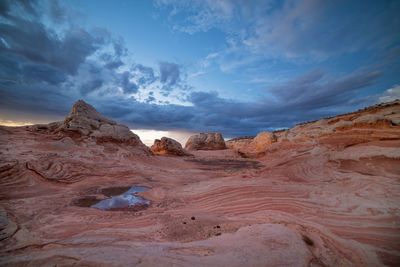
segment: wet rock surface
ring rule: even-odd
[[[145,208],[150,205],[150,201],[136,194],[140,192],[144,192],[149,189],[144,187],[138,186],[133,186],[126,191],[120,194],[110,195],[110,198],[104,199],[99,201],[90,207],[102,210],[140,210]],[[112,192],[113,190],[108,189],[107,192],[108,193]]]
[[[147,208],[151,203],[150,201],[144,198],[137,195],[137,193],[144,192],[148,191],[149,189],[145,187],[139,186],[120,186],[118,187],[110,187],[98,189],[91,193],[98,193],[95,195],[90,195],[78,198],[73,201],[72,204],[81,207],[87,207],[94,208],[107,211],[121,211],[119,210],[136,211],[141,210]]]
[[[98,196],[87,196],[83,197],[76,199],[71,203],[74,205],[80,207],[90,207],[94,205],[100,201],[102,200],[97,197]]]

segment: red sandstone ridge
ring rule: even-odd
[[[81,102],[63,122],[25,127],[0,127],[0,266],[272,266],[400,266],[400,100],[356,112],[303,124],[287,130],[260,135],[258,140],[249,137],[239,149],[242,155],[253,159],[242,158],[235,149],[214,150],[191,150],[195,157],[161,157],[149,156],[150,152],[135,135],[128,133],[125,128],[95,112],[94,108]],[[149,201],[145,205],[115,210],[102,210],[90,207],[98,202],[123,193],[134,185],[148,189],[135,195]]]
[[[254,157],[264,156],[267,151],[276,149],[287,143],[317,142],[330,142],[337,139],[337,145],[345,147],[375,140],[390,139],[398,139],[398,130],[400,123],[400,107],[399,100],[389,103],[373,106],[359,111],[330,118],[323,119],[313,122],[299,124],[293,128],[274,132],[261,132],[254,138],[240,138],[227,141],[227,146],[232,149],[239,152],[243,155]]]

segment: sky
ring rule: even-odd
[[[142,139],[166,134],[181,137],[197,132],[220,132],[228,138],[291,127],[297,123],[340,114],[385,101],[390,101],[400,97],[400,1],[304,0],[291,1],[255,0],[134,0],[104,0],[32,1],[0,0],[0,124],[15,125],[34,123],[45,123],[63,119],[75,101],[82,99],[91,104],[101,113],[140,132]]]

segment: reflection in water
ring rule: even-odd
[[[148,188],[139,186],[133,186],[127,191],[119,195],[113,196],[110,198],[102,200],[95,204],[90,207],[105,210],[122,209],[129,208],[142,207],[150,205],[150,201],[135,194],[139,192],[144,192],[148,190]]]

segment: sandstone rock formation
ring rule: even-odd
[[[265,132],[258,133],[256,137],[252,138],[244,138],[234,139],[227,142],[227,146],[232,149],[238,152],[243,156],[250,157],[256,157],[267,150],[269,146],[277,141],[277,137],[274,133],[263,131]]]
[[[190,137],[186,143],[185,148],[185,149],[192,150],[217,150],[226,149],[225,141],[224,140],[221,133],[202,133],[191,136]]]
[[[384,129],[392,129],[400,125],[400,117],[399,113],[400,105],[400,100],[373,106],[354,112],[320,120],[311,122],[301,123],[290,129],[276,131],[272,133],[266,132],[261,132],[253,139],[243,139],[228,141],[228,146],[246,157],[257,157],[264,156],[266,151],[276,149],[283,144],[290,142],[313,142],[317,139],[326,140],[324,139],[336,138],[341,141],[340,146],[352,145],[365,142],[372,139],[379,140],[378,136],[366,136],[365,132],[380,131]],[[385,138],[396,138],[392,134]]]
[[[240,158],[230,149],[194,151],[195,157],[151,157],[133,153],[138,147],[117,142],[97,143],[96,138],[76,131],[53,133],[64,122],[33,127],[0,127],[0,266],[228,266],[330,266],[399,266],[400,258],[400,166],[400,100],[356,112],[299,125],[287,130],[275,132],[276,142],[271,138],[263,139],[268,147],[255,159]],[[90,207],[98,201],[136,185],[149,189],[139,195],[151,201],[151,205],[138,211],[103,211]]]
[[[98,141],[112,141],[119,142],[131,145],[144,146],[139,137],[131,131],[127,126],[118,124],[116,122],[105,117],[96,111],[94,107],[79,99],[73,106],[69,114],[60,126],[55,130],[56,132],[75,133],[79,133],[81,136],[94,138]]]
[[[273,143],[277,141],[277,138],[274,133],[268,132],[262,132],[258,134],[257,135],[252,141],[250,145],[255,147],[254,148],[255,153],[257,153],[264,152],[267,148],[269,146]]]
[[[231,139],[225,142],[227,148],[237,151],[241,150],[246,147],[251,143],[255,136],[246,136],[242,137],[239,137]]]
[[[106,118],[96,111],[94,107],[87,103],[82,100],[78,100],[78,101],[74,103],[68,116],[64,119],[63,130],[70,131],[75,131],[79,132],[83,135],[87,135],[91,134],[94,130],[98,130],[102,125],[116,125],[116,122]]]
[[[153,142],[155,143],[151,146],[151,151],[156,155],[170,155],[181,156],[185,156],[192,155],[186,151],[182,148],[181,144],[172,138],[162,137],[161,140],[157,139]]]
[[[148,147],[143,144],[138,136],[131,131],[127,126],[119,124],[114,121],[107,118],[102,115],[92,106],[82,100],[78,100],[72,107],[70,112],[63,121],[37,125],[27,126],[30,131],[46,133],[54,135],[54,137],[70,143],[74,140],[81,143],[90,142],[94,141],[99,144],[110,143],[119,144],[122,146],[133,148],[145,154],[150,155],[151,153]]]
[[[30,171],[42,179],[54,182],[63,183],[72,183],[83,180],[89,177],[95,177],[102,173],[110,173],[115,164],[103,164],[103,167],[111,168],[105,170],[100,168],[98,164],[108,157],[118,161],[124,158],[128,158],[136,156],[148,156],[152,154],[149,148],[142,143],[138,136],[131,132],[128,127],[118,124],[111,120],[106,118],[99,113],[90,105],[79,99],[73,106],[69,114],[64,121],[51,123],[20,127],[14,128],[12,132],[3,128],[3,137],[8,136],[11,141],[14,136],[25,135],[26,143],[31,145],[31,150],[19,156],[15,161],[15,166],[9,169],[18,173],[18,170],[25,169]]]
[[[345,114],[330,118],[323,119],[313,122],[299,124],[283,133],[284,138],[289,140],[302,139],[309,139],[322,136],[341,135],[346,132],[351,133],[355,131],[361,134],[361,132],[368,129],[375,130],[394,129],[392,128],[400,125],[400,115],[398,114],[400,107],[400,100],[373,106],[358,111]]]

